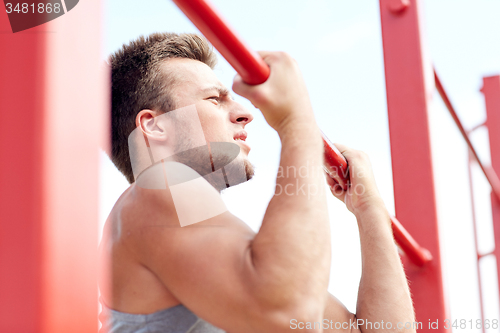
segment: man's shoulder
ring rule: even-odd
[[[152,227],[161,225],[170,226],[178,225],[177,218],[172,204],[170,204],[165,190],[144,190],[133,183],[127,190],[123,192],[113,207],[106,221],[103,231],[103,236],[102,241],[115,247],[127,243],[129,247],[136,237]]]
[[[137,234],[138,231],[143,231],[155,226],[173,226],[178,225],[177,215],[175,211],[175,207],[170,194],[167,190],[156,189],[154,190],[141,188],[134,183],[125,194],[124,193],[113,209],[116,222],[121,224],[121,227],[130,231],[130,235]]]
[[[165,187],[147,185],[154,188],[146,188],[145,183],[135,183],[124,193],[115,206],[113,214],[114,220],[110,223],[117,223],[121,229],[119,242],[137,254],[143,261],[155,256],[160,252],[163,259],[167,258],[169,253],[190,252],[199,250],[203,252],[202,248],[214,246],[231,238],[251,239],[256,235],[244,222],[230,213],[224,203],[219,193],[204,179],[191,169],[176,163],[172,163],[165,169],[168,180]]]

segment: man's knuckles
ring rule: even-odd
[[[369,163],[370,160],[368,154],[363,151],[351,149],[346,151],[343,154],[349,162],[354,162]]]
[[[249,92],[248,97],[252,102],[255,105],[259,108],[264,109],[268,108],[272,106],[271,94],[269,93],[268,89],[262,88],[258,89],[256,89]]]

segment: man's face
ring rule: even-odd
[[[247,158],[251,148],[246,143],[247,133],[243,128],[253,120],[253,115],[240,104],[234,101],[227,88],[223,86],[214,73],[212,69],[202,62],[188,59],[169,59],[164,65],[172,75],[174,83],[170,92],[176,108],[180,108],[195,104],[205,138],[207,142],[229,142],[237,144],[240,148],[240,152],[237,158],[244,164],[247,180],[253,176],[253,168]]]

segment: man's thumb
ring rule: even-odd
[[[247,98],[248,97],[249,89],[252,87],[245,83],[239,74],[236,74],[233,80],[233,83],[232,88],[235,93],[239,95]]]

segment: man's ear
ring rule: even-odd
[[[166,117],[159,117],[162,113],[153,110],[145,109],[139,112],[136,117],[136,127],[139,127],[143,133],[147,136],[148,140],[165,141],[167,140],[167,124],[164,123],[167,121]]]

